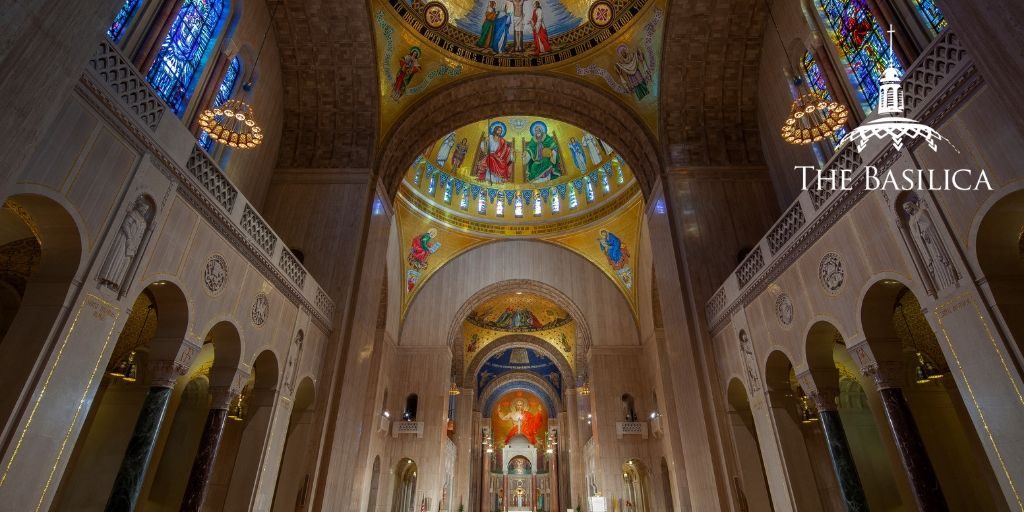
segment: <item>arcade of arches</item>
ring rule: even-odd
[[[1016,99],[1024,79],[1024,3],[1008,0],[80,0],[73,2],[22,2],[6,10],[0,38],[0,410],[0,511],[337,511],[341,512],[1024,511],[1024,143],[1024,106]],[[869,169],[984,169],[990,186],[970,190],[867,190],[862,181]],[[851,169],[852,189],[806,187],[800,167]],[[863,135],[881,124],[919,129],[895,144]],[[209,127],[210,115],[242,137]],[[255,127],[224,113],[242,111]]]

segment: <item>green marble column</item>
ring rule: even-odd
[[[848,511],[853,512],[869,511],[869,508],[864,493],[840,418],[837,410],[819,410],[820,423],[826,440],[831,462],[839,484],[843,500]]]
[[[148,465],[153,453],[159,431],[164,419],[173,389],[168,387],[153,386],[149,390],[140,412],[133,432],[105,508],[106,512],[130,512],[134,510],[140,494]]]

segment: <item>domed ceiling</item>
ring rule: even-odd
[[[665,0],[373,0],[370,5],[373,12],[380,90],[380,119],[378,136],[383,140],[396,120],[413,104],[430,93],[460,80],[496,71],[537,70],[585,82],[608,93],[609,101],[621,101],[642,118],[654,136],[658,134],[657,120],[659,72]],[[600,109],[602,105],[594,104],[587,107]]]
[[[402,317],[422,285],[447,262],[478,246],[510,238],[532,238],[565,247],[591,261],[615,283],[636,311],[636,297],[632,261],[638,256],[643,198],[629,165],[610,146],[583,129],[558,120],[528,115],[485,119],[459,128],[426,147],[413,161],[403,179],[395,201],[403,259]]]
[[[545,341],[557,352],[564,356],[571,368],[575,369],[575,349],[576,323],[565,310],[548,299],[529,293],[515,293],[492,298],[479,305],[471,312],[463,323],[464,361],[470,362],[493,342],[510,334],[527,333],[532,337]],[[473,368],[466,368],[467,373]]]
[[[625,27],[649,0],[450,0],[443,1],[402,0],[387,0],[409,28],[418,32],[440,48],[458,57],[489,66],[504,67],[525,67],[549,64],[581,55]]]
[[[415,208],[454,227],[487,235],[526,236],[552,233],[572,228],[620,207],[639,191],[629,166],[612,148],[590,133],[568,123],[541,117],[515,116],[480,121],[455,130],[426,148],[410,167],[403,181],[402,194]]]

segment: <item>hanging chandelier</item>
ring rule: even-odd
[[[243,402],[244,396],[244,392],[240,393],[234,402],[229,408],[228,414],[228,418],[237,421],[243,421],[245,412]]]
[[[802,424],[808,424],[819,421],[818,415],[815,407],[811,403],[809,397],[806,395],[801,395],[799,401],[799,416]]]
[[[456,383],[456,382],[453,381],[449,390],[449,395],[452,396],[456,396],[460,394],[461,392],[458,387]]]
[[[220,105],[206,110],[200,115],[198,124],[208,135],[212,139],[233,148],[252,149],[262,142],[263,136],[261,128],[256,124],[252,107],[243,101],[236,99],[229,99]]]
[[[263,139],[262,129],[256,124],[253,107],[241,99],[228,99],[224,103],[205,110],[201,113],[198,123],[200,128],[213,140],[232,148],[251,149],[259,145]],[[250,91],[253,85],[253,76],[261,55],[268,34],[271,28],[277,8],[281,3],[277,3],[271,11],[269,21],[255,59],[249,71],[247,79],[243,86],[243,90]]]
[[[781,132],[783,140],[790,144],[805,145],[820,141],[834,134],[844,127],[849,116],[849,111],[845,106],[835,101],[827,100],[815,93],[806,93],[792,103],[790,114],[784,122]]]

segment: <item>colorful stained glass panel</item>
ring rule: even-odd
[[[948,25],[943,13],[938,7],[934,0],[913,0],[913,4],[921,17],[924,21],[926,26],[935,34],[941,33]]]
[[[194,87],[195,78],[202,66],[211,42],[224,14],[225,6],[223,0],[185,0],[161,46],[160,51],[147,76],[147,80],[157,93],[177,115],[182,116]]]
[[[826,24],[830,37],[840,53],[865,112],[871,111],[877,103],[879,92],[879,81],[882,73],[889,63],[890,45],[876,19],[869,9],[866,0],[817,0],[816,5]],[[903,72],[903,66],[894,55],[892,65]]]
[[[115,17],[107,31],[107,37],[114,42],[119,42],[123,36],[130,21],[142,0],[125,0]]]

